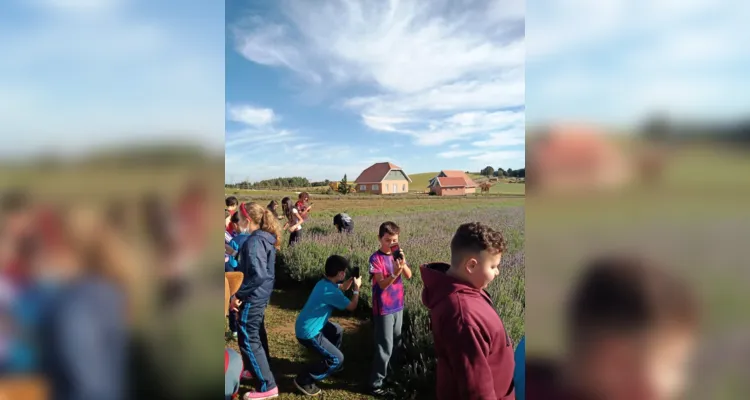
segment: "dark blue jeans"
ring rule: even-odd
[[[262,393],[277,387],[268,362],[268,350],[267,337],[264,324],[264,315],[267,303],[257,304],[251,304],[248,302],[243,302],[240,307],[239,311],[238,332],[238,342],[245,368],[253,373],[256,389]]]
[[[305,371],[297,376],[297,382],[302,385],[310,384],[316,381],[321,381],[343,366],[344,356],[340,349],[343,336],[343,329],[337,324],[331,322],[327,322],[323,329],[318,335],[311,339],[296,339],[305,347],[312,350],[321,356],[322,360],[313,363],[308,366]]]

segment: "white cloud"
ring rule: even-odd
[[[251,126],[261,126],[270,124],[277,119],[273,110],[269,108],[260,108],[249,105],[233,105],[227,104],[227,119],[231,121],[240,123]]]
[[[231,25],[232,41],[238,53],[254,63],[285,69],[312,88],[334,90],[345,87],[353,94],[336,105],[359,114],[363,124],[372,130],[411,137],[415,145],[438,145],[458,139],[483,139],[491,131],[506,130],[517,113],[503,110],[521,108],[525,101],[524,61],[525,57],[524,30],[525,0],[458,3],[448,0],[371,2],[334,0],[323,3],[318,2],[280,1],[282,19],[270,20],[251,15]],[[455,118],[475,118],[461,122]]]
[[[460,79],[501,69],[523,65],[525,53],[522,36],[514,32],[492,32],[490,28],[496,28],[494,17],[505,17],[506,24],[522,24],[523,17],[514,1],[506,1],[512,12],[503,15],[501,8],[488,3],[480,8],[458,9],[450,19],[439,14],[445,5],[438,1],[432,2],[398,1],[384,2],[330,1],[322,4],[292,1],[284,1],[281,9],[291,24],[285,25],[260,19],[256,16],[245,19],[233,29],[236,49],[248,59],[261,64],[283,66],[297,72],[313,70],[317,76],[335,75],[337,81],[352,81],[372,83],[389,91],[411,93],[425,90]]]
[[[508,140],[521,140],[520,144],[524,144],[524,111],[498,111],[494,112],[480,111],[472,111],[453,114],[441,119],[429,119],[415,123],[414,120],[393,118],[366,119],[365,123],[372,128],[383,131],[399,133],[413,137],[416,144],[428,146],[438,145],[480,136],[491,132],[502,131],[491,136],[492,140],[498,140],[502,137]],[[497,146],[510,145],[514,144],[497,144]]]

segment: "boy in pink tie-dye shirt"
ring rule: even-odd
[[[392,357],[394,350],[400,349],[402,338],[402,328],[404,301],[404,289],[402,275],[408,279],[413,275],[406,262],[403,251],[397,260],[391,252],[391,246],[398,243],[400,228],[393,222],[388,221],[380,225],[379,232],[380,249],[371,256],[369,262],[369,272],[372,278],[373,292],[372,296],[375,345],[375,353],[370,381],[372,394],[376,396],[384,396],[388,394],[383,388],[383,384],[389,362]]]

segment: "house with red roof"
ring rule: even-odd
[[[389,162],[381,162],[373,165],[364,170],[355,181],[357,193],[382,194],[396,194],[409,192],[409,185],[412,181],[410,177],[404,172],[402,168]]]
[[[450,170],[443,170],[434,178],[429,182],[429,190],[439,196],[450,196],[472,194],[476,192],[477,185],[464,171]]]

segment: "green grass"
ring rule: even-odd
[[[506,194],[521,195],[525,194],[525,183],[509,183],[506,181],[500,181],[493,185],[490,189],[490,193],[495,194]]]
[[[439,174],[439,172],[425,172],[427,173],[410,174],[409,176],[412,180],[409,186],[410,191],[415,192],[421,192],[427,189],[430,180]]]

